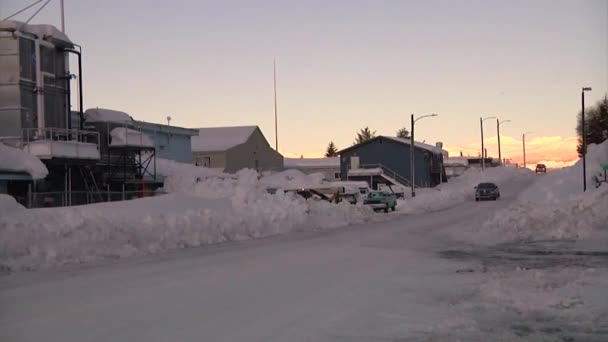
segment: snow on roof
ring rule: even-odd
[[[130,129],[123,127],[117,127],[111,130],[111,134],[112,140],[110,146],[127,146],[150,147],[155,147],[154,143],[150,137],[146,134],[142,132],[135,130]]]
[[[120,111],[100,108],[90,108],[85,111],[85,120],[91,122],[132,122],[133,118],[128,114],[124,112]]]
[[[256,126],[236,126],[234,127],[218,127],[198,128],[199,132],[198,136],[192,136],[191,141],[192,152],[224,151],[225,151],[235,146],[245,143],[248,139],[258,127]]]
[[[445,155],[447,155],[447,151],[435,146],[420,142],[415,141],[414,144],[416,147],[430,151],[434,153],[441,153]],[[409,145],[410,143],[410,139],[406,139],[390,136],[379,136],[381,137],[393,140],[399,142],[404,143]]]
[[[333,167],[337,168],[340,167],[340,161],[339,157],[328,157],[324,158],[284,158],[284,168],[328,168]]]
[[[35,156],[19,149],[8,146],[0,142],[0,171],[17,172],[24,172],[30,174],[33,179],[42,179],[46,177],[48,173],[46,166]]]
[[[23,22],[11,20],[0,21],[0,31],[6,31],[13,32],[18,31],[33,34],[37,36],[38,38],[46,40],[54,40],[63,42],[72,45],[71,40],[62,32],[57,28],[51,25],[45,24],[26,24]]]

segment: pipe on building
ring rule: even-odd
[[[83,130],[84,126],[84,115],[83,108],[82,75],[82,55],[81,51],[74,49],[63,49],[63,51],[70,53],[76,54],[78,58],[78,75],[79,75],[78,79],[79,99],[78,98],[79,104],[79,109],[80,125],[79,129]]]

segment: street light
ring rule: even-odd
[[[593,89],[590,87],[583,87],[581,92],[582,110],[581,114],[582,126],[582,147],[583,169],[583,185],[584,193],[586,190],[586,145],[585,112],[585,96],[584,98],[585,91],[590,91]]]
[[[523,167],[526,168],[526,155],[525,138],[526,134],[531,134],[534,132],[527,132],[522,135],[523,153]]]
[[[511,122],[511,120],[507,120],[499,121],[498,117],[496,120],[497,122],[497,129],[498,145],[499,163],[499,165],[503,165],[501,151],[500,131],[500,126],[502,123]]]
[[[415,124],[418,120],[429,117],[435,117],[439,114],[434,114],[424,115],[414,119],[414,114],[411,114],[410,145],[410,153],[411,181],[410,179],[411,185],[411,193],[412,197],[415,197],[415,178],[414,155],[414,130]]]
[[[480,118],[481,138],[481,152],[482,166],[482,170],[485,169],[485,157],[484,153],[485,153],[484,141],[483,122],[490,119],[498,119],[495,117]]]
[[[167,125],[170,126],[170,122],[172,118],[170,117],[172,116],[168,116],[166,117],[167,123]]]

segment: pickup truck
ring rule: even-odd
[[[397,202],[397,199],[395,195],[391,193],[380,191],[371,191],[364,200],[364,204],[369,206],[375,210],[384,210],[387,214],[389,210],[395,211],[396,206]]]

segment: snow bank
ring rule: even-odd
[[[516,177],[525,177],[530,176],[531,171],[526,169],[521,169],[498,167],[488,168],[484,171],[477,169],[469,169],[459,177],[453,179],[434,188],[426,188],[416,189],[416,198],[408,198],[399,201],[397,208],[398,212],[408,214],[441,210],[454,206],[466,201],[470,201],[474,200],[475,186],[482,182],[492,182],[498,185],[499,188],[510,180]]]
[[[568,198],[559,202],[534,203],[526,202],[521,202],[500,211],[486,222],[483,229],[489,241],[530,240],[555,239],[580,239],[589,237],[595,232],[608,231],[608,185],[604,185],[595,191]]]
[[[498,212],[486,222],[479,233],[480,239],[490,242],[499,242],[509,240],[568,239],[591,239],[598,234],[604,236],[608,231],[608,183],[596,188],[593,178],[600,170],[600,164],[608,160],[608,141],[598,145],[593,144],[589,146],[587,158],[588,175],[587,192],[583,193],[582,188],[582,163],[581,159],[571,167],[549,172],[545,175],[539,175],[537,181],[521,193],[516,203]]]
[[[366,207],[306,200],[296,195],[278,191],[275,195],[267,192],[267,182],[263,182],[254,170],[242,170],[233,176],[221,175],[201,178],[185,191],[183,187],[188,176],[199,175],[192,168],[160,160],[159,169],[166,171],[172,169],[182,173],[171,175],[168,179],[181,179],[167,186],[181,190],[167,195],[124,202],[107,203],[74,207],[34,209],[14,212],[0,217],[0,265],[14,270],[31,269],[156,253],[163,251],[229,241],[258,238],[300,230],[311,230],[332,228],[368,221],[374,217],[373,211]],[[211,172],[207,169],[196,168],[200,172]],[[2,200],[8,206],[13,202]],[[278,184],[284,184],[272,178]]]
[[[42,179],[46,177],[48,173],[46,166],[36,157],[33,155],[15,148],[6,145],[0,142],[0,171],[25,172],[31,175],[33,179]]]
[[[306,174],[294,169],[291,169],[275,173],[262,177],[260,181],[262,184],[270,188],[291,189],[326,186],[328,183],[324,182],[324,176],[322,173]]]
[[[25,210],[25,207],[24,207],[17,202],[12,196],[4,194],[0,194],[0,216],[7,215],[12,214],[10,213],[20,212]]]
[[[548,172],[546,175],[540,175],[540,179],[531,187],[522,193],[520,200],[531,202],[550,202],[552,203],[557,202],[580,195],[583,190],[583,182],[582,178],[583,172],[581,159],[572,166]],[[595,187],[595,178],[601,173],[603,179],[603,174],[600,164],[608,162],[608,140],[599,145],[595,144],[589,144],[586,160],[587,164],[587,188],[592,191]]]
[[[211,177],[220,178],[233,178],[234,176],[222,173],[222,170],[196,166],[192,164],[188,164],[160,158],[156,158],[156,170],[158,175],[165,176],[164,183],[164,190],[168,192],[189,192],[195,187],[196,183]]]

